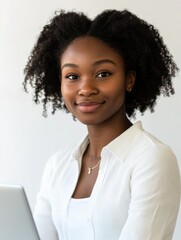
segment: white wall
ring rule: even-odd
[[[35,202],[35,197],[39,187],[43,167],[50,155],[61,147],[72,145],[78,141],[86,132],[86,128],[79,123],[72,120],[71,115],[67,115],[59,112],[54,116],[50,116],[46,119],[42,117],[42,107],[34,105],[31,100],[31,94],[28,95],[24,93],[22,88],[23,74],[23,69],[29,53],[42,26],[50,19],[54,11],[60,9],[85,11],[90,16],[94,16],[102,10],[110,8],[122,9],[126,8],[134,12],[157,27],[164,38],[178,65],[181,66],[181,30],[180,26],[181,20],[181,0],[111,0],[50,0],[0,0],[0,182],[17,183],[24,185],[32,208]],[[181,126],[181,78],[179,74],[174,80],[174,85],[177,93],[171,98],[160,98],[154,114],[147,113],[144,117],[138,116],[136,120],[141,119],[145,128],[152,133],[171,146],[178,158],[179,163],[181,167],[181,149],[180,144]],[[181,217],[179,214],[174,240],[179,240],[181,235]]]

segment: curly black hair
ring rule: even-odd
[[[129,117],[134,116],[137,109],[143,114],[148,107],[153,113],[157,98],[161,93],[165,96],[170,96],[174,91],[171,80],[176,74],[178,68],[157,29],[152,25],[146,22],[127,10],[120,11],[114,10],[105,10],[92,20],[82,13],[74,12],[66,12],[61,10],[60,12],[56,12],[50,23],[45,26],[40,34],[36,44],[33,49],[24,70],[25,75],[25,79],[23,83],[25,89],[27,92],[27,82],[34,88],[34,98],[35,103],[43,102],[43,113],[46,117],[47,109],[47,103],[52,102],[53,115],[57,109],[63,109],[69,112],[62,100],[61,89],[61,77],[60,60],[63,53],[70,43],[75,39],[82,36],[92,36],[102,40],[119,53],[124,60],[125,64],[125,72],[134,71],[136,74],[136,79],[134,87],[130,93],[126,92],[126,112]]]

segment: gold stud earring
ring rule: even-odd
[[[130,88],[127,89],[128,92],[131,92],[132,90],[131,86]]]

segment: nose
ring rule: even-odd
[[[88,97],[92,95],[96,95],[98,93],[98,89],[93,85],[94,84],[88,81],[86,81],[82,83],[79,89],[78,94],[80,96],[84,96]]]

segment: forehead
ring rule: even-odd
[[[122,61],[122,60],[121,56],[106,43],[99,39],[94,37],[88,36],[84,36],[86,37],[81,37],[76,39],[70,43],[62,55],[61,59],[61,64],[62,64],[67,61],[78,61],[79,59],[83,60],[85,57],[85,60],[91,59],[92,60],[98,60],[104,58],[108,58],[116,60]]]

